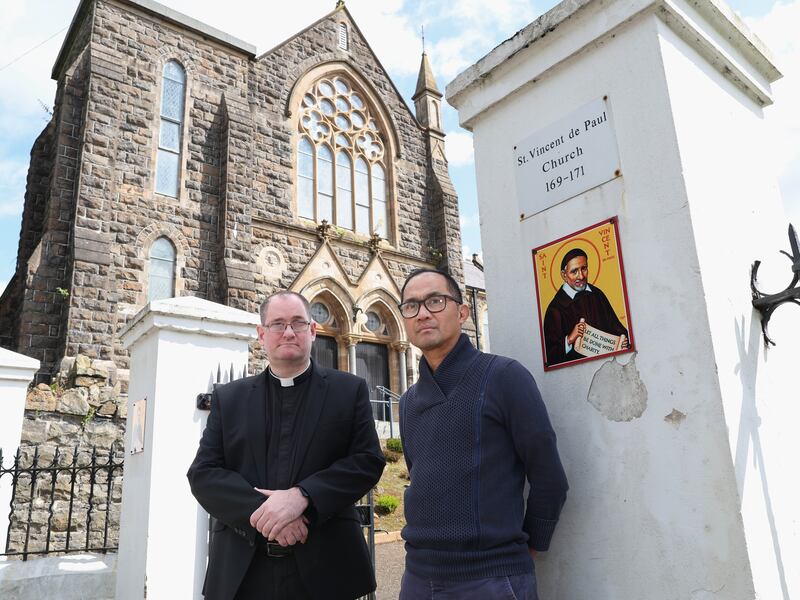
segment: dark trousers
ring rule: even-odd
[[[402,579],[399,600],[538,600],[535,577],[533,573],[521,575],[517,575],[453,582],[435,581],[418,577],[406,570]]]
[[[306,590],[299,574],[294,556],[290,556],[279,558],[268,557],[258,551],[253,558],[242,582],[235,596],[235,600],[310,600],[310,596]]]

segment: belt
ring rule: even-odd
[[[267,542],[265,543],[258,543],[257,548],[261,554],[271,558],[284,558],[293,554],[293,547],[289,546],[281,546],[279,543]]]

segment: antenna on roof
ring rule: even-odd
[[[424,24],[420,26],[422,27],[421,28],[422,45],[423,55],[425,52],[425,39],[424,28]]]

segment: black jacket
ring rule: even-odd
[[[298,568],[305,583],[314,598],[350,600],[376,589],[374,573],[354,503],[377,483],[385,464],[376,433],[366,383],[363,379],[344,372],[322,368],[314,364],[304,422],[299,425],[298,455],[291,477],[292,485],[300,485],[308,492],[311,502],[309,533],[306,543],[294,546]],[[204,509],[217,520],[212,537],[204,594],[208,600],[229,600],[233,598],[253,557],[257,532],[249,523],[249,517],[264,501],[264,496],[253,488],[266,488],[266,397],[267,371],[259,375],[235,381],[214,390],[211,409],[196,457],[187,474],[192,492]]]

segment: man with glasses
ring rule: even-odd
[[[260,374],[214,388],[211,409],[196,457],[187,474],[195,498],[214,518],[204,594],[210,600],[289,600],[318,599],[352,600],[376,589],[373,569],[354,503],[377,484],[385,464],[375,429],[366,382],[352,374],[323,368],[309,360],[316,331],[307,299],[293,292],[282,291],[272,295],[261,305],[258,339],[268,358],[269,367]]]
[[[537,596],[533,564],[534,553],[548,549],[568,489],[556,445],[556,437],[532,375],[519,363],[509,358],[478,352],[460,328],[470,314],[455,280],[444,272],[422,269],[411,273],[402,288],[400,309],[410,341],[423,351],[418,380],[400,399],[400,429],[411,482],[405,492],[404,510],[407,523],[401,534],[406,541],[406,567],[400,591],[400,600],[446,599],[477,600],[508,598],[535,600]],[[531,484],[526,502],[522,496],[526,480]]]

